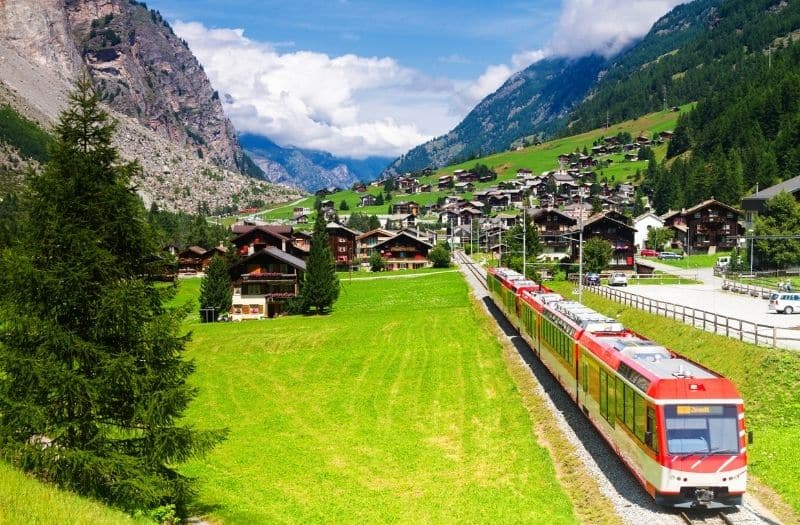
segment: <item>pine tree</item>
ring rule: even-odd
[[[307,264],[305,276],[301,292],[304,312],[308,312],[313,307],[318,314],[322,314],[333,305],[339,294],[339,282],[335,272],[334,263],[330,248],[326,225],[323,217],[318,213],[314,226],[311,242],[311,247]]]
[[[138,165],[121,161],[111,142],[114,128],[86,77],[78,85],[55,131],[57,139],[42,175],[32,176],[23,206],[26,216],[20,230],[22,242],[0,257],[0,310],[5,313],[0,342],[0,454],[8,461],[48,481],[131,510],[173,504],[182,516],[193,492],[191,481],[174,470],[174,465],[213,446],[223,435],[218,432],[201,432],[176,424],[196,392],[185,383],[194,366],[181,356],[189,336],[178,334],[187,309],[165,309],[165,288],[156,288],[152,280],[157,251],[148,230],[144,208],[128,182]]]
[[[211,322],[216,322],[221,314],[228,312],[231,306],[232,300],[231,292],[230,277],[227,264],[224,257],[214,256],[205,272],[205,276],[201,282],[200,295],[201,321],[207,322],[210,318]],[[213,309],[213,315],[208,317],[203,314],[202,309]]]

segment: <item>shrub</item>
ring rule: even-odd
[[[437,246],[429,252],[429,259],[433,264],[433,268],[446,268],[450,266],[450,254],[448,250],[441,246]]]

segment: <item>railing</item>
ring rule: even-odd
[[[592,286],[583,289],[598,294],[615,301],[650,313],[677,320],[712,333],[723,335],[743,341],[776,348],[779,342],[800,342],[800,338],[787,336],[786,332],[792,333],[792,330],[782,329],[777,327],[729,317],[712,312],[652,299],[606,286]],[[784,333],[779,335],[779,330]]]
[[[257,281],[278,280],[282,280],[293,281],[298,277],[294,274],[287,274],[275,272],[268,272],[270,273],[248,274],[242,274],[241,277],[243,281]]]

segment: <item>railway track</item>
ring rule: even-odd
[[[469,270],[483,288],[484,290],[488,290],[485,274],[483,268],[468,256],[462,251],[456,252],[456,257],[461,264]]]
[[[689,513],[685,512],[680,512],[679,516],[683,522],[688,525],[734,525],[735,522],[730,519],[726,514],[716,511],[701,511],[699,512],[693,512]]]

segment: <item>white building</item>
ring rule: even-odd
[[[633,225],[636,230],[634,237],[634,243],[637,249],[640,250],[645,247],[649,230],[652,228],[660,228],[664,226],[664,223],[662,219],[652,212],[646,212],[641,215],[633,219]],[[664,247],[652,247],[659,250]]]

